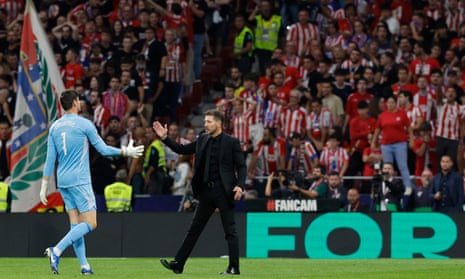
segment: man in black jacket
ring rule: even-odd
[[[376,208],[376,211],[401,211],[402,207],[402,201],[403,195],[405,188],[401,180],[394,177],[394,168],[393,163],[389,162],[384,162],[382,168],[382,173],[374,176],[373,178],[372,193],[372,198]]]
[[[167,126],[163,126],[156,120],[152,127],[165,144],[175,152],[181,154],[195,154],[194,174],[192,180],[193,195],[198,198],[199,202],[190,227],[181,247],[176,254],[174,261],[160,260],[163,266],[175,273],[182,273],[185,263],[201,233],[213,212],[218,208],[220,212],[226,239],[228,243],[229,257],[229,266],[222,274],[239,274],[239,250],[234,218],[234,200],[240,200],[243,193],[247,172],[244,155],[241,150],[239,140],[222,132],[222,126],[224,118],[223,114],[215,109],[205,112],[204,124],[206,133],[198,137],[196,141],[185,145],[181,145],[167,137]]]

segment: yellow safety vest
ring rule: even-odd
[[[132,186],[126,184],[122,182],[116,182],[105,187],[104,191],[104,195],[107,209],[108,212],[127,212],[131,210]]]
[[[8,205],[7,200],[9,188],[9,185],[3,182],[0,182],[0,213],[3,213],[7,211]]]
[[[244,26],[239,34],[237,35],[236,36],[234,40],[234,53],[238,53],[243,47],[244,49],[244,43],[246,34],[249,32],[253,39],[253,32],[248,27]],[[250,57],[254,56],[253,55],[253,49],[246,54]],[[240,56],[236,58],[241,58]],[[253,46],[253,41],[252,44]]]
[[[158,139],[153,141],[147,149],[145,153],[143,169],[143,175],[145,178],[145,172],[149,166],[151,151],[152,147],[153,148],[157,149],[159,158],[158,163],[158,167],[163,168],[163,170],[165,170],[166,164],[165,151],[163,146],[160,140],[159,141]]]
[[[255,17],[256,21],[255,34],[254,39],[255,37],[255,48],[264,50],[273,51],[278,47],[279,33],[281,26],[281,16],[273,15],[268,21],[264,20],[262,16],[259,15]]]

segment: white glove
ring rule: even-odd
[[[47,197],[48,180],[42,179],[40,193],[40,200],[42,204],[46,205],[48,204]]]
[[[144,151],[144,145],[134,146],[134,141],[131,139],[129,142],[128,146],[124,147],[123,145],[122,150],[122,155],[126,157],[137,158],[141,157]]]

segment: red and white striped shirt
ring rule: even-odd
[[[452,11],[447,9],[445,17],[447,28],[448,26],[448,30],[458,32],[460,24],[465,21],[465,15],[463,10],[459,9]]]
[[[341,171],[344,164],[344,163],[349,161],[349,156],[345,149],[341,147],[339,147],[335,150],[329,149],[328,147],[324,147],[322,152],[320,156],[320,163],[326,167],[327,172],[332,171],[342,172]]]
[[[123,93],[118,91],[115,95],[112,94],[114,93],[110,90],[103,93],[102,102],[102,103],[110,112],[112,116],[116,115],[117,116],[121,119],[123,119],[123,117],[126,113],[128,111],[129,105],[128,96]]]
[[[283,138],[276,138],[274,142],[268,145],[264,144],[263,141],[260,141],[255,151],[254,152],[254,156],[258,156],[259,158],[263,160],[263,174],[270,174],[274,171],[276,173],[280,166],[280,162],[286,158],[286,144]]]
[[[281,105],[276,103],[269,100],[265,103],[266,110],[265,108],[264,115],[264,128],[277,128],[279,124],[280,114],[282,110],[282,106]]]
[[[252,114],[251,110],[240,114],[235,114],[232,121],[232,136],[237,138],[240,142],[242,150],[245,151],[247,150],[247,144],[250,139],[250,118]]]
[[[421,113],[421,117],[426,121],[430,121],[432,116],[432,112],[435,107],[435,100],[432,95],[431,93],[427,92],[426,93],[422,92],[416,92],[418,93],[413,96],[413,104],[414,106],[419,108]]]
[[[239,97],[244,99],[248,99],[253,101],[257,104],[255,104],[255,108],[252,113],[250,117],[250,125],[253,125],[259,123],[263,123],[264,98],[263,93],[264,95],[264,91],[262,91],[259,87],[255,92],[251,90],[245,89],[244,90],[240,92]],[[250,102],[244,101],[243,104],[243,110],[245,111],[250,110],[251,106]]]
[[[101,104],[99,104],[96,108],[95,106],[94,113],[93,122],[95,126],[99,129],[100,133],[102,133],[107,125],[108,125],[108,122],[111,115],[110,111]]]
[[[446,103],[442,105],[438,105],[437,108],[438,119],[437,120],[437,129],[436,136],[452,140],[459,140],[459,121],[462,121],[465,116],[465,110],[464,106],[459,105],[456,101],[454,104],[450,104]]]
[[[298,132],[302,137],[305,133],[305,130],[307,126],[307,117],[306,112],[303,108],[299,107],[298,109],[294,110],[287,108],[283,108],[281,112],[280,119],[281,135],[286,139],[294,132]]]
[[[23,13],[24,11],[24,1],[22,0],[0,0],[0,7],[4,7],[6,16],[5,23],[4,21],[5,25],[6,26],[16,19],[18,15]]]
[[[334,36],[327,36],[325,40],[325,46],[330,47],[339,46],[337,45],[344,46],[345,44],[345,39],[343,35],[342,34],[338,34]]]
[[[300,146],[297,148],[292,146],[289,159],[292,163],[292,170],[297,172],[302,171],[307,174],[312,172],[312,162],[315,158],[319,158],[317,153],[310,142],[306,141],[302,141]]]
[[[424,8],[424,13],[427,17],[431,18],[435,21],[437,21],[441,16],[441,11],[440,7],[434,7],[432,8],[428,6]]]
[[[167,57],[165,81],[168,82],[181,82],[183,78],[183,64],[185,61],[185,52],[182,46],[177,43],[170,44],[172,45],[165,44],[167,51],[168,57]]]
[[[297,68],[299,68],[301,64],[301,58],[299,56],[295,55],[291,56],[284,56],[282,62],[287,66],[291,66]]]
[[[331,112],[326,108],[322,108],[320,114],[318,115],[313,112],[309,115],[307,130],[311,131],[313,137],[318,140],[321,138],[321,129],[324,128],[331,128],[332,124],[331,117]]]
[[[407,115],[408,120],[409,120],[411,128],[412,127],[414,127],[416,122],[420,117],[424,119],[424,118],[421,111],[417,106],[413,105],[412,104],[408,110],[404,109]]]
[[[296,41],[296,51],[299,56],[307,55],[309,52],[308,47],[304,52],[304,46],[308,44],[312,40],[320,40],[320,35],[318,29],[316,25],[310,23],[303,25],[300,23],[296,23],[291,25],[289,29],[286,37],[287,41]]]

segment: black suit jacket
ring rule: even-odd
[[[232,200],[234,196],[233,189],[236,185],[244,189],[247,172],[244,154],[240,147],[240,144],[238,139],[224,133],[222,134],[220,146],[220,155],[219,159],[220,163],[219,168],[219,175],[228,197]],[[192,188],[195,196],[198,196],[202,189],[203,180],[205,165],[204,167],[207,143],[210,136],[205,134],[198,137],[198,139],[191,143],[184,145],[179,144],[175,141],[167,137],[163,142],[176,153],[181,154],[195,154],[194,173],[192,180]]]

